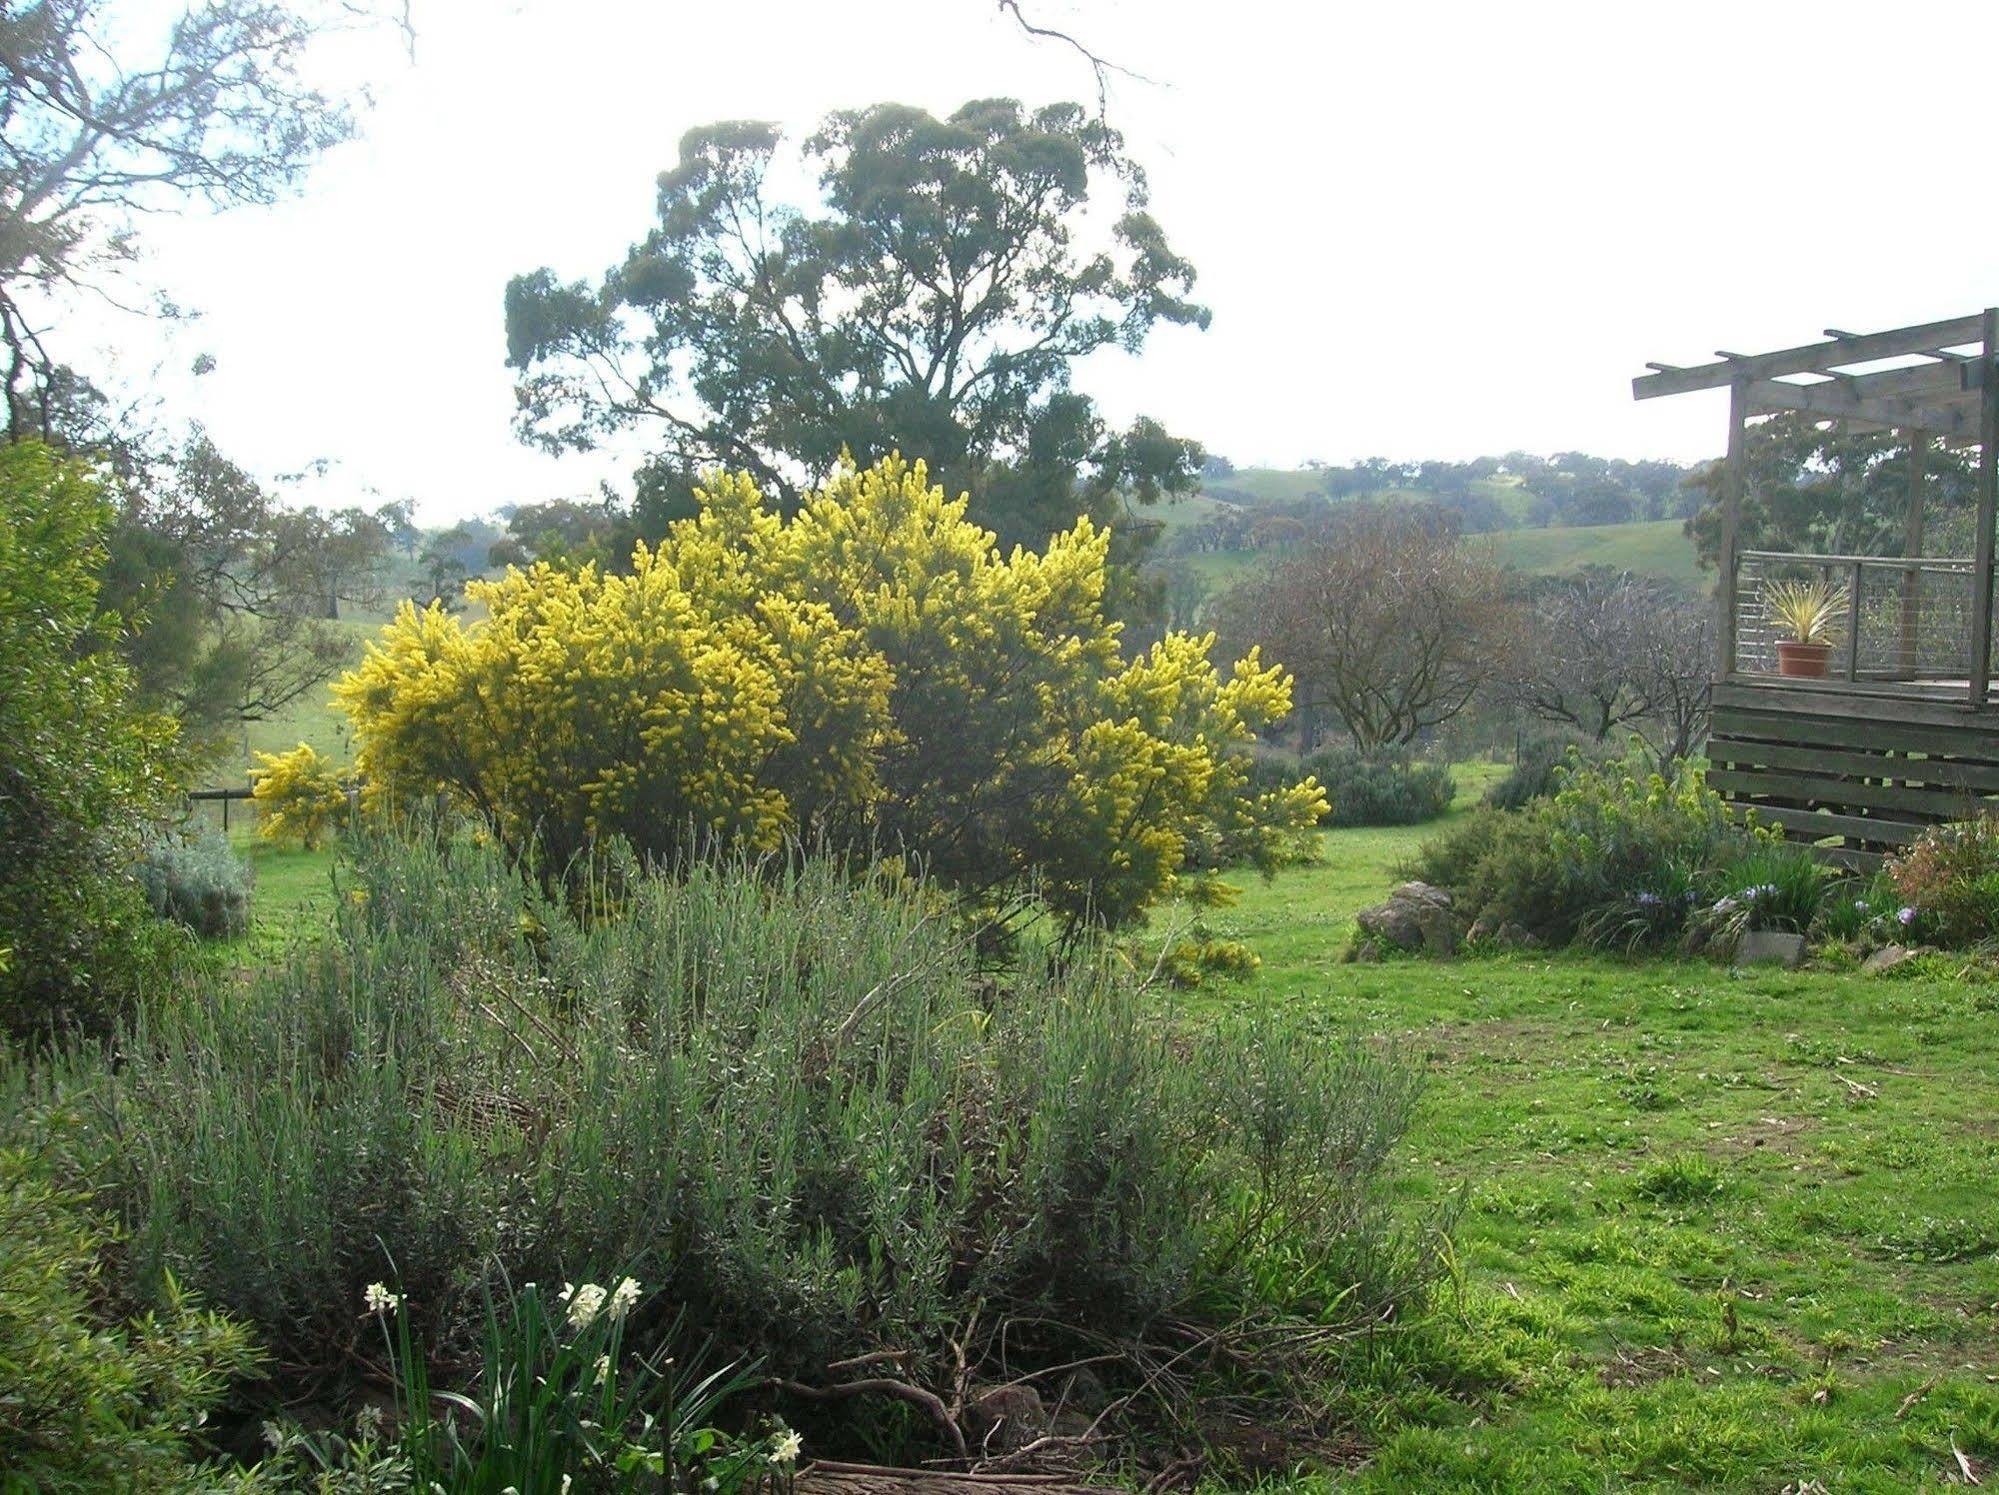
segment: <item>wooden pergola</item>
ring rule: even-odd
[[[1823,341],[1761,354],[1716,353],[1716,361],[1688,367],[1652,363],[1632,384],[1637,400],[1725,387],[1731,392],[1728,437],[1721,489],[1715,725],[1709,751],[1716,786],[1799,838],[1825,843],[1845,861],[1866,863],[1914,838],[1924,826],[1981,809],[1999,789],[1999,712],[1992,709],[1995,516],[1999,516],[1999,308],[1978,314],[1866,335],[1828,328]],[[1787,411],[1860,429],[1898,432],[1907,442],[1908,507],[1898,556],[1747,551],[1737,544],[1747,479],[1746,434],[1752,419]],[[1838,669],[1816,680],[1781,677],[1772,663],[1769,622],[1760,591],[1775,578],[1803,575],[1845,585],[1848,609]],[[1930,454],[1937,444],[1979,447],[1972,555],[1926,556],[1923,497]]]

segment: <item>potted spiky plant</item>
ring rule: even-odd
[[[1785,677],[1820,678],[1827,676],[1834,642],[1834,626],[1850,600],[1846,587],[1821,580],[1806,582],[1781,582],[1770,586],[1765,593],[1766,613],[1790,635],[1777,640],[1778,673]]]

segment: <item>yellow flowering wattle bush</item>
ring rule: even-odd
[[[912,858],[965,895],[987,899],[1031,883],[1065,920],[1125,923],[1161,894],[1184,885],[1188,860],[1270,862],[1290,833],[1313,823],[1325,803],[1315,783],[1258,795],[1241,748],[1255,729],[1289,711],[1290,678],[1250,657],[1223,679],[1208,658],[1210,640],[1174,634],[1128,661],[1104,609],[1108,532],[1082,520],[1039,553],[1006,554],[915,464],[891,457],[864,471],[846,467],[789,519],[771,510],[748,475],[718,476],[698,493],[699,515],[675,525],[657,550],[639,548],[630,575],[537,566],[467,588],[488,614],[477,623],[407,605],[335,692],[358,730],[361,769],[373,792],[413,796],[443,790],[488,820],[517,852],[533,844],[558,867],[596,835],[624,837],[647,854],[672,856],[706,840],[771,849],[789,835]]]
[[[258,766],[251,771],[252,794],[258,813],[260,837],[277,841],[296,841],[309,848],[317,845],[346,809],[346,789],[331,760],[303,741],[293,750],[280,754],[258,753]]]

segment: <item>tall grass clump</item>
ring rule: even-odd
[[[1159,1400],[1204,1367],[1285,1384],[1287,1357],[1398,1313],[1418,1296],[1427,1267],[1386,1215],[1381,1180],[1413,1104],[1409,1074],[1354,1044],[1263,1020],[1193,1036],[1108,960],[1031,961],[995,980],[952,923],[951,904],[919,883],[804,856],[694,861],[667,879],[612,854],[579,876],[573,902],[553,902],[474,840],[359,833],[340,893],[336,936],[244,981],[215,977],[127,1033],[115,1074],[80,1062],[42,1077],[119,1144],[95,1162],[101,1197],[123,1214],[134,1281],[157,1292],[174,1279],[255,1329],[290,1392],[350,1385],[362,1360],[355,1307],[371,1283],[390,1283],[438,1363],[475,1363],[490,1303],[503,1284],[637,1278],[655,1298],[633,1312],[627,1342],[646,1354],[698,1339],[792,1387],[850,1440],[870,1396],[841,1390],[837,1362],[893,1350],[889,1375],[955,1412],[983,1377],[1005,1381],[1094,1355],[1123,1396]],[[1171,1377],[1140,1371],[1171,1355]]]

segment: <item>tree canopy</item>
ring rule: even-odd
[[[642,428],[671,472],[740,468],[789,509],[849,451],[863,465],[895,451],[926,453],[947,488],[974,494],[973,517],[1009,544],[1034,545],[1123,492],[1144,501],[1192,486],[1201,451],[1150,420],[1110,432],[1091,400],[1071,386],[1076,362],[1109,347],[1136,353],[1159,324],[1206,326],[1210,313],[1190,298],[1195,275],[1146,208],[1146,181],[1114,130],[1073,103],[1028,110],[1010,99],[972,101],[946,118],[894,103],[831,115],[798,152],[817,179],[817,202],[788,202],[778,187],[788,161],[776,126],[743,120],[700,127],[683,137],[678,163],[659,177],[657,226],[596,284],[564,282],[546,268],[516,277],[506,291],[507,337],[523,436],[554,451],[591,446],[620,431]]]
[[[1467,544],[1443,513],[1414,504],[1352,502],[1339,507],[1327,525],[1308,545],[1233,588],[1217,605],[1219,631],[1237,649],[1260,646],[1295,672],[1304,725],[1300,743],[1309,743],[1318,711],[1330,712],[1363,751],[1406,744],[1461,712],[1482,686],[1502,675],[1513,648],[1518,624],[1502,572],[1489,556]]]
[[[1906,438],[1891,432],[1859,431],[1806,414],[1787,413],[1749,424],[1745,436],[1745,487],[1737,536],[1740,548],[1804,552],[1896,555],[1902,552],[1909,505]],[[1926,525],[1939,543],[1969,545],[1968,518],[1973,496],[1973,457],[1964,450],[1933,444],[1927,458]],[[1718,461],[1688,480],[1704,501],[1685,525],[1704,565],[1713,566],[1719,553],[1721,530],[1721,465]]]

